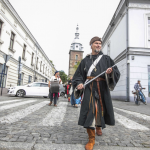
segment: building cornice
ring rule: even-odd
[[[146,4],[138,3],[129,3],[129,8],[133,8],[144,9],[150,9],[150,4]]]
[[[74,50],[70,50],[69,53],[69,55],[71,51],[74,52],[82,52],[83,53],[85,51]]]
[[[128,47],[128,51],[127,54],[130,55],[135,55],[146,56],[150,56],[150,48],[135,47]],[[118,56],[114,58],[114,62],[116,63],[121,61],[122,60],[126,58],[126,48],[125,50],[121,52]]]

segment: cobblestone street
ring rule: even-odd
[[[82,127],[77,125],[78,123],[78,118],[80,110],[80,107],[74,109],[67,101],[67,99],[59,98],[58,107],[48,106],[49,99],[41,98],[27,98],[5,97],[1,97],[0,104],[0,149],[23,150],[28,150],[32,149],[39,150],[84,150],[84,146],[88,141],[88,136],[85,129]],[[133,150],[150,149],[150,116],[148,116],[150,108],[149,104],[145,105],[142,104],[139,106],[134,105],[134,103],[129,103],[118,101],[113,101],[114,108],[116,121],[116,126],[107,126],[103,131],[103,136],[96,136],[96,142],[94,148],[96,150],[109,150],[113,149],[118,150]]]

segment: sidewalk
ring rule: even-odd
[[[113,106],[119,108],[131,111],[137,112],[143,114],[150,115],[150,103],[149,103],[146,105],[141,102],[141,104],[139,105],[135,105],[135,103],[133,102],[128,102],[116,100],[112,100]]]

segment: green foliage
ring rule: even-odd
[[[59,70],[60,79],[61,77],[62,83],[63,83],[67,81],[68,77],[62,69],[60,72]]]
[[[51,59],[50,61],[54,67],[53,61]]]
[[[78,61],[76,65],[74,65],[74,67],[75,71],[76,71],[81,61]]]

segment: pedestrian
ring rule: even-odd
[[[59,84],[63,83],[62,82],[60,77],[59,76],[59,71],[56,71],[54,75],[55,76],[52,76],[48,84],[48,85],[50,89],[50,81],[59,81]],[[50,101],[49,106],[51,106],[53,100],[53,96],[54,96],[54,106],[57,106],[56,103],[57,105],[58,93],[53,93],[49,92],[50,97]],[[53,95],[53,94],[54,94],[55,95]]]
[[[70,102],[70,98],[71,96],[69,92],[72,84],[72,77],[70,77],[70,81],[69,79],[67,87],[67,92],[68,102]]]
[[[78,102],[78,99],[75,99],[74,94],[73,92],[71,95],[71,105],[72,105],[76,108],[78,108],[78,104],[77,106]]]
[[[144,88],[142,88],[141,81],[139,79],[136,84],[135,82],[134,88],[136,91],[138,96],[141,96],[142,100],[145,105],[147,104],[145,98],[144,93],[143,95],[142,89],[146,89]]]
[[[65,96],[64,96],[66,99],[67,95],[67,85],[65,83],[63,86],[65,89]]]
[[[115,121],[113,108],[110,94],[110,90],[112,91],[114,88],[120,77],[120,73],[117,67],[118,66],[113,67],[110,67],[114,65],[114,61],[108,56],[103,54],[101,50],[101,46],[102,42],[100,37],[95,37],[91,39],[90,44],[92,51],[92,53],[88,55],[82,60],[73,77],[72,82],[75,92],[74,91],[75,98],[77,98],[84,94],[81,106],[80,114],[78,124],[79,125],[84,126],[82,127],[87,128],[87,132],[89,137],[89,142],[86,144],[85,149],[88,150],[92,150],[95,143],[95,126],[96,128],[96,134],[101,137],[102,133],[101,127],[105,129],[105,124],[111,125],[115,125]],[[83,85],[86,81],[92,80],[91,79],[105,71],[106,71],[106,73],[99,77],[97,79],[86,85],[85,89]]]

